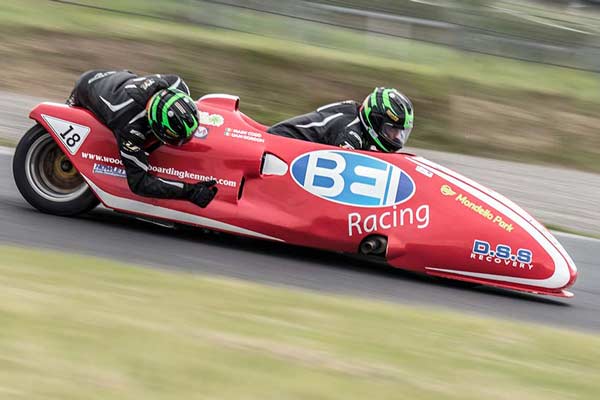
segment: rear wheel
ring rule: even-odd
[[[31,205],[43,212],[59,215],[68,216],[80,214],[88,211],[97,206],[99,202],[82,177],[43,126],[37,124],[28,131],[20,141],[16,148],[13,160],[13,173],[16,185],[23,196]]]

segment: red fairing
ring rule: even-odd
[[[151,172],[157,176],[189,182],[217,179],[219,191],[214,201],[204,210],[187,201],[144,198],[133,194],[128,187],[113,134],[87,110],[44,102],[29,115],[47,128],[104,205],[112,209],[254,237],[341,252],[356,253],[362,240],[368,236],[377,234],[389,238],[386,259],[392,266],[438,276],[530,292],[568,297],[570,293],[565,290],[575,282],[577,271],[573,261],[555,238],[526,212],[506,198],[446,168],[414,155],[354,151],[270,135],[265,126],[252,120],[238,110],[239,98],[227,95],[208,95],[198,101],[201,126],[189,143],[179,148],[163,146],[150,155]]]

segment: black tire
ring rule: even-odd
[[[18,189],[23,197],[34,207],[43,212],[63,216],[72,216],[84,213],[96,207],[99,202],[82,177],[61,150],[52,137],[41,124],[37,124],[26,132],[17,145],[13,159],[13,175]]]

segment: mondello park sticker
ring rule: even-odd
[[[489,209],[473,200],[461,193],[456,192],[453,188],[446,184],[445,184],[440,187],[441,193],[445,196],[453,197],[458,202],[467,208],[487,219],[506,231],[510,233],[514,231],[514,226],[505,220],[501,215],[495,214]]]
[[[299,156],[292,162],[290,170],[294,181],[307,192],[326,200],[347,205],[362,207],[386,207],[396,205],[406,201],[412,197],[415,192],[415,184],[411,177],[401,169],[389,163],[370,156],[358,153],[336,150],[321,150],[307,153]]]

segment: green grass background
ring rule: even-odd
[[[82,71],[93,68],[127,68],[140,72],[173,72],[182,74],[197,96],[210,92],[232,92],[242,98],[242,110],[259,121],[269,124],[333,101],[350,98],[361,100],[373,87],[382,85],[398,87],[414,99],[416,111],[415,130],[409,144],[414,146],[528,162],[556,164],[600,172],[600,118],[597,110],[600,103],[600,75],[591,73],[464,52],[438,45],[359,32],[285,18],[242,11],[226,11],[214,5],[197,6],[196,2],[167,2],[157,0],[142,2],[135,0],[102,2],[102,6],[121,10],[160,14],[167,18],[175,16],[207,22],[225,20],[240,31],[219,29],[201,25],[139,17],[39,0],[7,0],[0,5],[0,67],[4,72],[0,80],[0,87],[61,99],[67,96],[74,81]]]
[[[600,388],[600,338],[596,335],[571,332],[546,327],[462,315],[450,312],[270,287],[226,279],[147,269],[95,258],[2,246],[0,264],[0,393],[2,399],[197,399],[402,399],[596,399]]]

